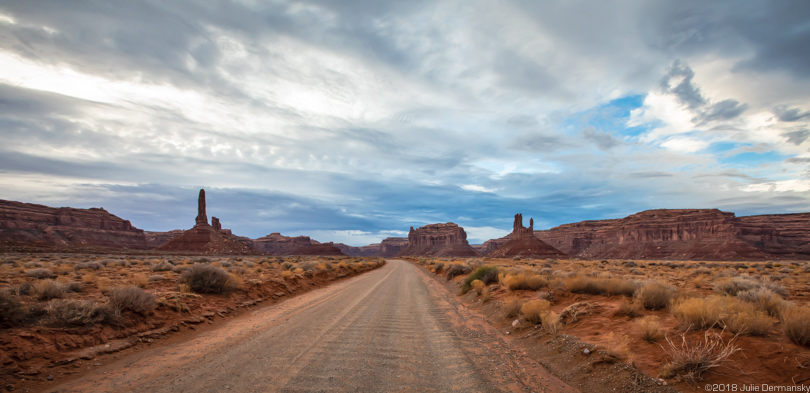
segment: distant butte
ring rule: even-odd
[[[431,224],[415,229],[411,226],[408,238],[408,246],[399,252],[398,256],[422,256],[445,257],[455,256],[456,257],[473,257],[481,255],[471,247],[466,239],[467,235],[463,228],[454,223],[446,223],[444,224]]]
[[[492,252],[487,256],[495,258],[521,257],[544,258],[563,258],[567,256],[566,254],[535,237],[533,230],[533,219],[530,219],[530,224],[528,228],[523,227],[523,218],[522,214],[516,214],[514,219],[513,230],[508,241],[499,246],[495,251]]]

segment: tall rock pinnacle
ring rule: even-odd
[[[201,189],[199,194],[198,201],[198,214],[196,218],[196,225],[205,225],[205,226],[209,225],[206,212],[206,206],[205,193],[204,189]]]

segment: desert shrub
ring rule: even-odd
[[[550,311],[545,313],[541,314],[541,321],[542,325],[547,332],[552,334],[556,334],[561,324],[560,316],[556,312]]]
[[[476,291],[477,295],[482,295],[484,290],[485,290],[486,286],[484,282],[480,280],[475,280],[471,282],[470,286]]]
[[[80,262],[75,265],[75,269],[78,270],[85,269],[98,270],[102,268],[102,265],[98,262]]]
[[[656,316],[647,316],[640,319],[636,322],[636,326],[639,331],[641,338],[649,343],[653,343],[664,337],[664,335],[661,330],[661,324],[660,319]]]
[[[756,309],[753,305],[746,303],[740,303],[742,307],[738,307],[725,315],[722,322],[725,327],[733,333],[743,335],[741,334],[756,336],[767,336],[773,328],[774,324],[772,318],[762,311]]]
[[[517,298],[511,298],[504,301],[502,305],[505,317],[508,318],[513,318],[518,316],[523,305],[523,301]]]
[[[35,268],[39,268],[43,267],[42,263],[34,261],[28,261],[30,262],[26,262],[22,265],[26,268],[30,269]]]
[[[171,263],[167,261],[166,261],[161,262],[156,264],[153,264],[150,269],[154,272],[171,271],[175,266]]]
[[[723,341],[721,334],[706,332],[703,340],[695,343],[689,343],[686,339],[685,335],[681,335],[681,343],[677,346],[671,339],[665,338],[669,348],[664,348],[671,360],[663,366],[661,373],[662,378],[675,378],[692,383],[702,380],[702,376],[706,371],[720,366],[730,356],[741,349],[735,345],[736,337],[727,342]]]
[[[15,326],[26,318],[26,312],[22,305],[16,297],[7,291],[0,291],[0,327],[7,328]]]
[[[291,269],[296,266],[293,263],[289,262],[285,262],[281,264],[282,270],[291,270]]]
[[[54,326],[83,326],[100,323],[105,321],[111,319],[111,313],[109,309],[91,300],[78,300],[72,299],[70,300],[56,299],[49,302],[46,309],[48,320],[48,324]]]
[[[286,270],[281,272],[281,277],[285,279],[290,279],[294,277],[295,275],[293,272],[289,270]]]
[[[473,271],[473,273],[466,277],[462,285],[462,293],[465,293],[469,291],[471,287],[471,283],[476,280],[480,280],[484,285],[489,284],[497,282],[498,276],[498,268],[495,266],[480,266]]]
[[[550,307],[550,303],[546,300],[540,299],[536,299],[528,301],[522,305],[520,309],[520,313],[523,314],[526,320],[534,324],[538,324],[542,323],[542,315],[548,312]]]
[[[703,266],[695,269],[694,272],[697,274],[711,274],[713,270],[707,267]]]
[[[683,329],[707,329],[719,324],[724,314],[724,298],[713,296],[708,298],[694,298],[684,299],[676,303],[672,308],[672,313]]]
[[[757,282],[751,279],[744,277],[729,277],[717,281],[714,285],[714,290],[720,293],[732,296],[737,296],[738,293],[750,290],[755,289],[759,286]]]
[[[78,282],[66,282],[65,284],[64,282],[66,292],[76,293],[80,293],[83,292],[83,287],[82,283]]]
[[[633,296],[638,287],[638,283],[634,281],[610,278],[611,279],[603,279],[602,282],[603,287],[603,291],[609,295],[616,295]]]
[[[740,300],[754,304],[758,309],[763,311],[774,317],[778,316],[780,311],[785,305],[785,300],[777,294],[766,288],[759,288],[741,292],[737,296]]]
[[[503,280],[504,285],[511,290],[537,290],[548,285],[548,281],[541,275],[532,273],[519,273],[517,274],[505,276]]]
[[[640,303],[636,302],[632,302],[626,299],[622,299],[617,309],[613,315],[616,316],[627,316],[631,318],[635,318],[641,316],[644,310]]]
[[[43,280],[45,281],[40,281],[34,284],[33,289],[33,293],[38,300],[44,301],[64,297],[67,293],[67,287],[65,284],[52,280]]]
[[[448,267],[446,274],[448,280],[458,276],[469,273],[472,269],[468,266],[463,264],[453,264]]]
[[[142,315],[148,315],[152,313],[156,306],[156,296],[136,286],[113,288],[108,292],[109,303],[114,312],[118,314],[126,310],[129,310]]]
[[[108,267],[122,267],[126,265],[126,261],[117,259],[105,259],[99,262],[101,263],[101,264]]]
[[[33,284],[29,282],[25,282],[18,286],[12,289],[12,290],[16,295],[20,296],[29,295],[31,292],[33,288]]]
[[[564,278],[563,283],[570,292],[597,295],[603,294],[632,296],[638,286],[636,282],[632,281],[612,278],[597,278],[577,275]]]
[[[794,343],[801,346],[810,346],[810,308],[803,306],[792,305],[787,307],[781,312],[780,317],[782,324],[782,328],[786,336]]]
[[[25,273],[28,277],[39,279],[53,278],[57,275],[50,270],[43,268],[36,268],[34,269],[26,270]]]
[[[130,282],[135,285],[141,288],[146,288],[147,285],[149,281],[146,275],[142,273],[137,273],[131,276],[130,278]]]
[[[192,291],[199,293],[220,293],[235,287],[235,283],[232,279],[230,274],[223,269],[219,267],[206,264],[194,264],[191,268],[187,270],[181,275],[180,282],[189,286]],[[299,272],[293,271],[293,273],[303,273],[302,269],[298,268]]]
[[[575,276],[571,276],[564,279],[563,282],[565,286],[570,292],[577,293],[584,293],[597,295],[602,293],[602,289],[597,285],[596,281],[592,278],[584,276],[577,275]]]
[[[183,266],[177,265],[173,267],[172,270],[175,273],[182,273],[188,269],[188,267],[187,266]]]
[[[165,276],[163,275],[159,275],[152,275],[148,277],[148,282],[150,283],[157,282],[165,280]]]
[[[651,309],[651,310],[663,308],[667,306],[675,294],[675,289],[672,287],[659,282],[652,281],[644,284],[637,289],[635,293],[635,299],[646,309]]]
[[[218,262],[220,266],[224,268],[231,267],[232,265],[233,264],[229,261],[224,260],[219,262]]]

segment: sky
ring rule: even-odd
[[[464,227],[472,244],[509,234],[515,213],[534,218],[535,230],[583,220],[618,218],[652,208],[716,208],[742,215],[810,211],[810,1],[792,1],[433,1],[330,0],[318,1],[80,1],[0,0],[0,199],[81,208],[102,207],[142,229],[157,232],[193,226],[198,189],[206,188],[208,212],[237,234],[254,238],[274,232],[360,246],[392,236],[406,236],[409,227],[451,221]]]

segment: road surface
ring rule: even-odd
[[[497,331],[459,304],[455,297],[419,268],[406,261],[391,260],[383,267],[236,318],[186,341],[148,348],[99,367],[81,378],[53,388],[53,392],[444,392],[548,391],[559,392],[575,391],[546,372],[542,367],[510,348]]]

